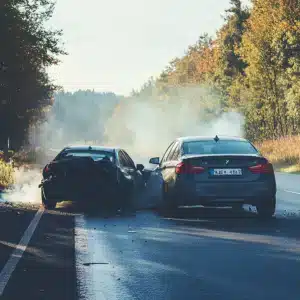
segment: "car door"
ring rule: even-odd
[[[168,163],[168,157],[171,151],[175,144],[175,141],[173,141],[169,146],[165,152],[163,156],[159,165],[158,171],[160,172],[163,181],[166,182],[168,181],[169,174]]]
[[[168,156],[167,168],[168,170],[168,175],[169,181],[168,179],[169,185],[172,186],[172,188],[176,181],[176,166],[178,165],[180,157],[180,151],[181,143],[177,141],[173,147],[172,148]]]

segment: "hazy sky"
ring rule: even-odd
[[[205,32],[212,34],[223,24],[222,16],[229,5],[229,0],[84,0],[57,0],[56,10],[50,24],[53,28],[65,30],[63,38],[65,50],[70,54],[62,58],[62,62],[59,66],[53,67],[49,70],[51,76],[57,84],[62,85],[66,90],[73,91],[77,89],[94,89],[98,91],[112,91],[119,94],[127,94],[134,88],[138,88],[151,76],[157,76],[167,64],[174,57],[183,55],[187,46],[197,41],[198,37]]]

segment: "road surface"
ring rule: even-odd
[[[106,218],[95,215],[86,215],[64,208],[44,213],[29,243],[7,283],[2,296],[6,299],[19,299],[25,295],[29,299],[125,299],[172,299],[213,299],[231,300],[250,299],[280,299],[299,300],[300,290],[300,175],[277,174],[277,182],[278,186],[276,218],[269,221],[258,220],[253,213],[223,210],[197,209],[182,209],[174,218],[166,219],[151,211],[140,211],[134,216],[111,217]],[[13,209],[5,213],[6,219],[0,225],[13,228],[9,234],[2,230],[0,238],[0,261],[2,268],[11,255],[12,251],[35,214],[34,210],[23,211]]]

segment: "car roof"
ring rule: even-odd
[[[85,151],[84,150],[88,151],[92,150],[99,151],[113,152],[119,149],[115,147],[109,147],[94,145],[88,146],[90,145],[71,145],[66,147],[62,150],[81,150]]]
[[[186,136],[184,137],[180,137],[176,139],[177,141],[184,142],[201,141],[208,141],[213,140],[217,137],[215,136]],[[246,139],[239,137],[234,136],[230,136],[218,135],[219,140],[236,141],[247,141]]]

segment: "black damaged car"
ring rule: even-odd
[[[145,166],[138,164],[136,165],[127,152],[122,149],[97,146],[70,146],[65,148],[48,164],[43,169],[43,178],[40,185],[42,202],[45,208],[50,209],[55,208],[57,203],[68,200],[79,202],[97,203],[106,208],[126,209],[128,207],[133,205],[133,199],[139,189],[143,189],[144,183],[142,172]]]

